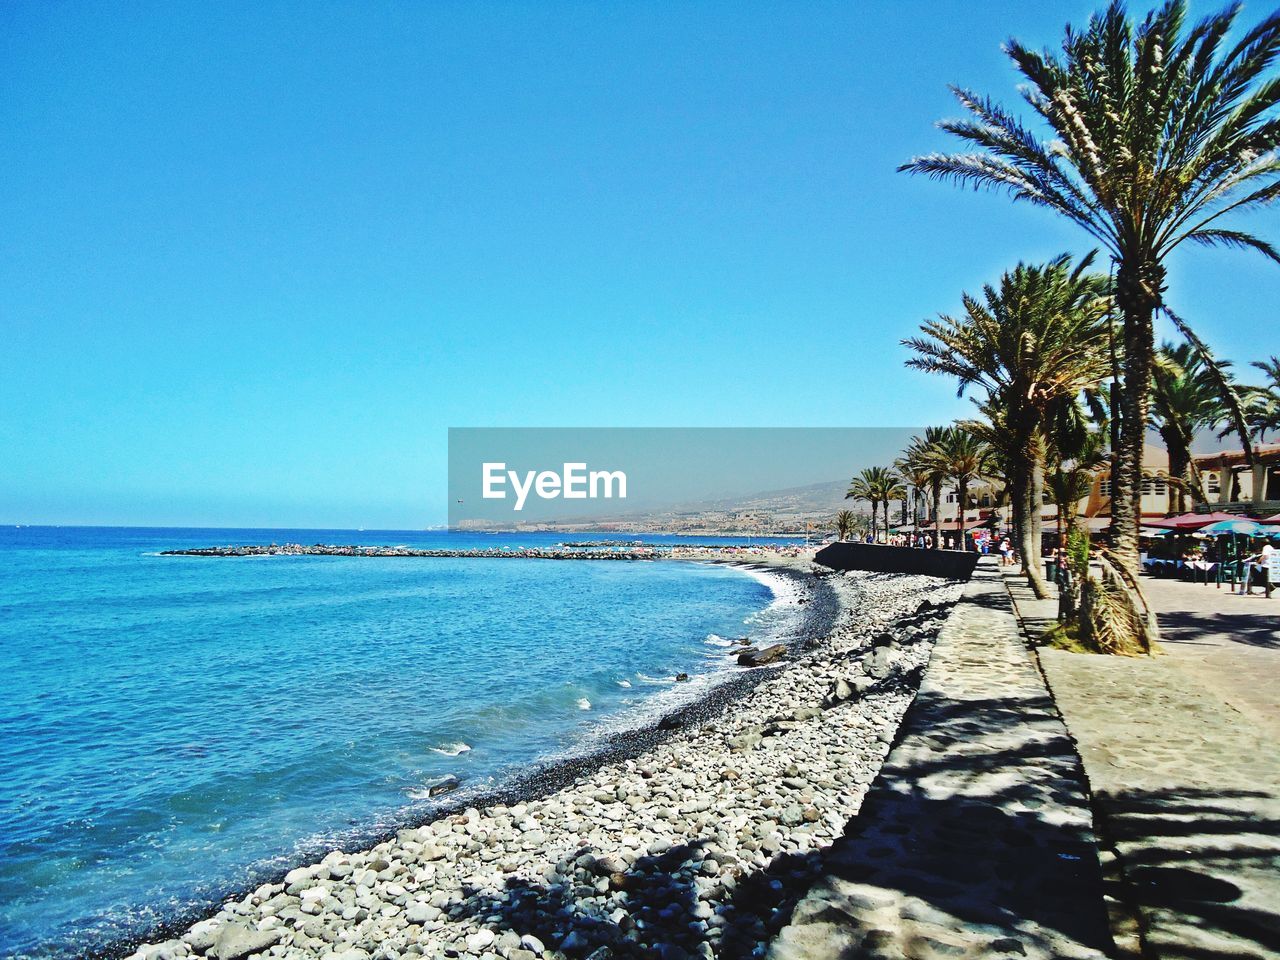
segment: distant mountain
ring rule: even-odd
[[[722,534],[746,532],[752,533],[825,531],[833,527],[835,514],[842,509],[865,511],[865,507],[846,500],[847,481],[828,481],[808,485],[743,495],[692,501],[648,509],[517,525],[518,529],[577,531],[604,529],[640,532],[677,532]],[[495,529],[497,524],[467,523],[466,528]]]
[[[804,486],[766,491],[747,495],[691,502],[670,507],[661,513],[723,513],[764,512],[778,514],[819,514],[829,517],[839,510],[848,508],[850,504],[845,499],[848,481],[828,481]]]

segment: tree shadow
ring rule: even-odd
[[[1157,790],[1105,792],[1096,795],[1102,829],[1120,851],[1127,895],[1143,915],[1150,933],[1164,940],[1178,939],[1180,929],[1188,941],[1178,954],[1201,959],[1280,954],[1280,819],[1259,813],[1280,810],[1280,798],[1274,790],[1173,786]],[[1199,929],[1213,934],[1213,944],[1194,942]]]
[[[1110,943],[1102,896],[1103,880],[1087,823],[1061,823],[1038,812],[1070,788],[1076,760],[1069,738],[1038,733],[1015,741],[1005,749],[976,756],[964,749],[979,717],[984,733],[1022,731],[1027,710],[1051,710],[1050,699],[1012,696],[960,703],[920,696],[901,727],[924,737],[904,764],[890,759],[840,839],[827,849],[777,854],[765,865],[742,869],[734,858],[721,856],[705,836],[658,854],[642,856],[615,874],[597,863],[597,852],[584,846],[574,861],[560,864],[557,881],[546,883],[510,878],[500,893],[469,892],[457,915],[470,916],[493,928],[531,934],[570,957],[588,957],[605,947],[613,958],[754,957],[793,920],[841,924],[855,948],[842,956],[855,957],[881,948],[885,932],[856,905],[845,902],[831,884],[862,884],[893,892],[914,911],[946,916],[948,924],[971,927],[992,943],[1011,942],[1029,922],[1067,939],[1105,951]],[[933,797],[930,786],[945,777],[973,778],[974,796]],[[984,782],[1011,770],[1028,772],[1027,782]]]
[[[1064,940],[1105,953],[1113,949],[1103,898],[1104,888],[1078,758],[1047,693],[959,700],[922,692],[904,719],[900,741],[843,837],[823,855],[823,879],[801,907],[796,923],[840,922],[863,936],[848,943],[846,956],[870,955],[883,947],[887,932],[875,929],[887,906],[913,919],[916,930],[933,930],[943,937],[951,925],[963,941],[985,940],[985,948],[1000,953],[1030,936],[1049,941]]]
[[[622,872],[609,874],[594,865],[597,852],[583,846],[575,861],[562,865],[570,876],[548,884],[510,877],[501,893],[471,893],[464,901],[459,915],[477,918],[492,927],[535,936],[547,946],[575,959],[594,955],[669,960],[710,955],[743,959],[760,953],[760,945],[776,933],[798,897],[819,873],[820,854],[778,856],[765,867],[745,874],[722,864],[706,840],[671,847],[664,853],[639,857]],[[595,884],[609,889],[604,896]],[[612,907],[600,903],[607,896]]]
[[[1229,613],[1217,612],[1205,613],[1185,611],[1159,612],[1157,618],[1161,633],[1161,642],[1168,644],[1203,644],[1205,634],[1218,635],[1226,638],[1226,644],[1236,643],[1280,651],[1280,614],[1260,608],[1257,613]]]

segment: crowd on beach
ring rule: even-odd
[[[671,558],[676,559],[686,559],[702,555],[713,555],[720,558],[760,559],[765,558],[798,558],[812,551],[814,547],[797,544],[789,545],[682,545],[671,548]]]
[[[941,548],[947,550],[969,550],[984,555],[995,553],[1000,554],[1002,566],[1016,561],[1016,553],[1008,535],[998,536],[984,528],[966,532],[962,542],[956,535],[945,533],[941,535]],[[868,533],[862,542],[917,549],[934,549],[934,535],[929,532],[906,532],[878,538]]]

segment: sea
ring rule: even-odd
[[[554,546],[566,535],[384,531],[11,527],[0,529],[0,958],[51,958],[107,952],[166,923],[186,919],[336,847],[350,848],[431,816],[438,805],[488,793],[544,765],[594,752],[604,740],[700,696],[738,670],[727,650],[732,637],[784,635],[796,614],[767,578],[736,568],[700,563],[297,556],[226,558],[162,556],[160,551],[204,546],[297,542],[456,548]],[[589,537],[658,543],[763,543],[740,538],[646,537],[605,532]],[[447,777],[459,778],[458,790],[432,798],[431,787]]]

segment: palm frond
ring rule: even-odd
[[[1251,466],[1254,461],[1254,452],[1250,441],[1248,424],[1244,406],[1223,366],[1216,359],[1208,347],[1188,324],[1166,305],[1163,309],[1166,315],[1195,350],[1215,384],[1228,411],[1232,424],[1242,443],[1245,462]]]

